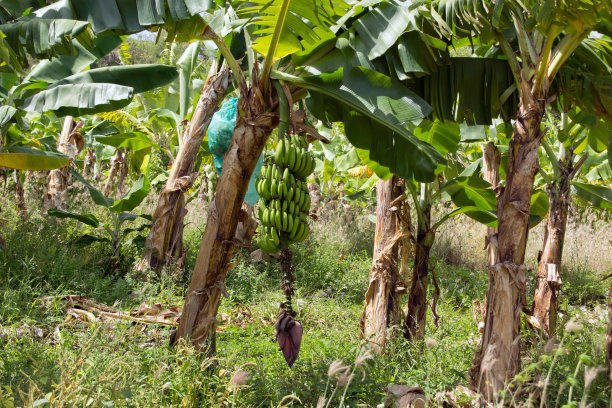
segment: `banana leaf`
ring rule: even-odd
[[[0,166],[13,169],[24,170],[39,171],[50,170],[65,167],[72,161],[69,157],[58,153],[45,151],[34,149],[27,147],[21,146],[19,147],[13,147],[7,152],[0,152]]]
[[[59,218],[68,218],[75,219],[81,222],[96,228],[99,226],[99,221],[94,215],[90,214],[78,214],[58,209],[50,209],[46,212],[50,215]]]

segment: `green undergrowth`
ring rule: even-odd
[[[138,325],[127,322],[98,322],[66,321],[66,312],[60,301],[40,302],[40,297],[74,293],[128,311],[144,301],[181,306],[203,230],[194,228],[186,235],[186,245],[190,248],[185,269],[172,266],[146,276],[129,268],[139,256],[138,248],[125,247],[125,266],[117,275],[107,273],[107,248],[97,244],[83,250],[72,247],[68,242],[80,232],[69,222],[43,224],[40,220],[4,226],[0,232],[5,241],[0,254],[0,406],[182,407],[238,407],[317,406],[320,398],[325,398],[324,406],[374,407],[383,403],[387,386],[401,382],[422,387],[428,396],[439,395],[430,405],[440,406],[443,393],[468,383],[467,374],[480,338],[472,310],[474,298],[484,302],[487,279],[485,271],[448,265],[439,259],[432,260],[440,290],[437,327],[430,312],[425,341],[414,344],[407,343],[399,331],[381,355],[371,354],[357,334],[372,259],[364,249],[372,238],[363,233],[364,242],[342,247],[337,236],[310,238],[293,249],[296,284],[294,307],[305,330],[300,355],[293,368],[288,368],[274,340],[274,325],[282,297],[280,290],[281,273],[277,261],[251,262],[247,250],[236,251],[237,266],[227,275],[228,298],[223,301],[218,318],[215,358],[206,358],[186,344],[168,348],[169,327],[158,325]],[[549,406],[578,406],[582,401],[596,407],[608,406],[610,391],[604,371],[595,371],[605,365],[603,348],[606,317],[602,303],[605,287],[589,271],[569,271],[562,294],[560,330],[556,341],[548,341],[525,327],[523,371],[505,397],[506,405],[521,405],[544,394]],[[338,359],[347,368],[329,376],[330,365]]]

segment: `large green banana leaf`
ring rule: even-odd
[[[32,13],[37,17],[54,18],[69,18],[89,22],[93,30],[96,34],[111,32],[118,34],[136,33],[147,29],[154,25],[165,25],[169,28],[179,21],[188,19],[192,16],[198,15],[210,9],[214,4],[212,0],[61,0],[48,6],[36,10]]]
[[[64,116],[68,115],[77,116],[115,110],[126,106],[133,98],[134,93],[132,88],[113,84],[97,83],[83,83],[79,84],[60,85],[41,92],[27,99],[19,108],[28,111],[41,112],[53,111],[59,116]]]
[[[100,225],[98,219],[92,214],[79,214],[66,211],[58,209],[50,209],[46,212],[50,215],[59,218],[68,218],[75,219],[92,227],[96,228]]]
[[[166,84],[173,81],[177,76],[177,70],[173,67],[156,64],[146,65],[114,66],[95,69],[77,73],[52,84],[44,90],[25,100],[20,109],[38,112],[54,111],[58,116],[69,115],[77,116],[115,110],[124,107],[132,100],[134,93],[140,93]]]
[[[110,208],[113,211],[117,213],[129,212],[136,208],[146,197],[150,191],[150,182],[143,174],[132,186],[128,192],[120,199],[115,201]]]
[[[0,31],[7,37],[0,40],[0,54],[3,58],[0,68],[7,67],[14,71],[20,71],[20,67],[28,65],[27,53],[37,58],[50,58],[57,55],[74,55],[73,40],[77,41],[85,48],[92,48],[93,34],[111,34],[122,35],[134,33],[153,28],[165,28],[169,33],[169,38],[179,33],[188,32],[191,39],[207,25],[201,15],[215,6],[213,0],[60,0],[44,7],[39,6],[45,2],[26,0],[18,3],[13,0],[3,0],[0,6],[17,20],[3,21],[0,17]],[[25,11],[30,5],[33,9],[30,14],[20,17],[21,12]]]
[[[27,65],[27,61],[23,59],[20,59],[13,49],[9,45],[5,38],[5,36],[0,29],[0,72],[16,72],[22,74],[23,72],[23,66]],[[0,92],[0,97],[3,97],[4,92]]]
[[[16,111],[16,109],[10,106],[6,105],[2,106],[0,106],[0,127],[2,126],[11,120],[14,115]]]
[[[76,40],[84,46],[88,48],[92,47],[93,35],[87,22],[74,19],[52,18],[34,18],[29,16],[13,22],[0,25],[0,31],[6,36],[5,40],[12,50],[22,61],[26,61],[25,51],[36,58],[49,58],[57,54],[72,54],[72,40]]]
[[[105,207],[111,207],[115,201],[111,198],[105,197],[102,192],[101,192],[93,186],[86,180],[77,172],[71,170],[70,172],[71,176],[85,185],[89,192],[93,202],[97,205]]]
[[[93,63],[106,55],[122,43],[122,39],[117,36],[103,36],[95,38],[92,49],[87,49],[78,43],[73,43],[75,55],[60,55],[50,60],[44,60],[36,65],[25,79],[27,81],[41,81],[53,83],[80,72]]]
[[[28,147],[20,146],[11,148],[7,151],[0,152],[0,166],[13,169],[38,171],[51,170],[67,166],[71,161],[69,157],[58,153],[43,151],[30,148]]]
[[[241,17],[252,18],[251,23],[255,25],[253,49],[265,56],[266,60],[274,61],[313,45],[323,40],[335,36],[329,27],[335,23],[336,18],[350,8],[344,1],[316,0],[305,1],[297,0],[255,0],[236,10]]]
[[[612,189],[604,185],[593,185],[574,181],[572,184],[572,190],[575,194],[591,203],[595,208],[612,209]]]
[[[112,66],[88,70],[70,76],[52,84],[49,88],[68,84],[91,83],[110,83],[133,88],[133,93],[141,93],[167,84],[175,80],[178,75],[177,69],[171,66],[160,64],[145,64],[139,65]]]
[[[154,147],[158,149],[162,149],[159,145],[151,140],[146,134],[139,132],[130,132],[128,133],[122,133],[105,136],[96,136],[95,138],[96,142],[115,147],[117,148],[126,147],[130,149],[134,152],[143,149]]]
[[[318,118],[326,122],[343,121],[348,139],[355,147],[370,150],[370,158],[389,168],[395,173],[405,178],[414,178],[420,181],[432,181],[438,163],[446,163],[441,154],[428,144],[421,141],[409,131],[407,124],[413,121],[419,121],[430,113],[431,109],[427,104],[399,83],[384,75],[361,67],[354,67],[346,72],[342,67],[333,72],[310,76],[299,77],[276,71],[271,75],[309,90],[310,96],[308,103],[309,110]]]

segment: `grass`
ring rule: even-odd
[[[236,254],[237,267],[228,274],[227,285],[230,295],[221,305],[216,357],[207,359],[186,344],[168,348],[169,329],[165,326],[75,321],[65,322],[66,313],[58,302],[45,308],[36,300],[42,296],[75,293],[128,310],[145,301],[181,304],[203,230],[192,226],[185,239],[189,249],[186,271],[171,267],[147,277],[146,283],[128,267],[139,256],[135,248],[126,248],[125,268],[120,276],[107,275],[107,250],[99,244],[78,251],[66,244],[79,231],[69,222],[47,223],[35,217],[23,223],[9,222],[0,231],[6,242],[0,254],[0,407],[42,406],[141,407],[225,407],[316,406],[322,400],[324,406],[375,407],[384,402],[387,386],[401,382],[422,387],[435,407],[459,384],[467,385],[466,373],[480,338],[472,312],[472,299],[483,299],[488,279],[483,269],[453,257],[461,248],[443,248],[433,260],[442,293],[438,307],[439,327],[428,317],[427,340],[420,344],[408,344],[398,335],[384,352],[368,359],[357,333],[371,260],[372,227],[363,211],[352,209],[356,222],[348,229],[343,214],[323,215],[313,229],[320,232],[294,248],[298,319],[305,328],[299,359],[290,370],[273,340],[275,318],[282,300],[278,262],[252,263],[244,250]],[[582,401],[596,407],[608,406],[610,388],[603,372],[592,373],[605,364],[603,350],[606,319],[602,303],[606,287],[597,280],[602,272],[570,267],[565,274],[561,308],[563,316],[557,342],[548,342],[538,334],[525,329],[523,370],[506,396],[507,405],[539,406],[539,402],[528,405],[545,391],[547,406],[578,406]],[[440,234],[438,243],[457,245],[457,239]],[[339,372],[329,377],[330,364],[338,360]],[[470,394],[456,397],[470,400]]]

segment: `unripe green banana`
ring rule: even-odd
[[[284,155],[283,160],[284,166],[288,166],[289,165],[290,155],[290,144],[287,138],[283,138],[281,142],[283,145],[284,151]]]
[[[291,144],[289,151],[290,152],[289,156],[289,160],[288,165],[289,169],[293,171],[295,166],[296,158],[296,151],[294,146],[292,145]]]
[[[270,224],[270,219],[269,217],[270,211],[267,207],[264,211],[263,216],[262,224],[265,226],[269,226]]]
[[[287,213],[283,211],[281,214],[282,224],[282,228],[279,230],[283,231],[287,231],[288,221],[287,217]]]
[[[288,213],[287,215],[287,219],[288,223],[287,224],[287,229],[284,231],[288,233],[292,231],[293,228],[294,218],[292,214]]]
[[[304,232],[305,226],[306,224],[302,222],[299,222],[300,226],[298,231],[295,236],[294,239],[297,243],[297,240],[301,237]]]
[[[276,229],[277,228],[271,228],[271,233],[273,241],[276,244],[274,245],[279,245],[280,243],[280,241],[278,233]]]
[[[305,240],[306,239],[308,235],[310,230],[308,224],[303,224],[304,226],[304,230],[303,230],[301,235],[297,238],[296,242],[300,242]]]
[[[295,215],[295,209],[296,207],[294,201],[290,201],[289,204],[288,208],[290,213],[294,215]]]
[[[272,248],[269,245],[267,241],[263,238],[258,238],[257,241],[257,245],[265,252],[270,253],[272,252],[270,252]]]
[[[288,206],[288,202],[285,200],[282,201],[281,209],[282,211],[286,211]]]
[[[264,199],[268,200],[271,199],[271,183],[269,179],[266,179],[264,184],[263,195]]]
[[[275,210],[274,217],[275,215],[275,220],[274,225],[275,225],[277,229],[282,230],[282,212],[279,210]]]
[[[299,220],[300,219],[294,219],[294,222],[292,230],[289,236],[290,241],[291,240],[294,239],[297,234],[297,233],[299,230],[301,223]]]
[[[300,152],[300,148],[298,147],[295,148],[296,152],[296,156],[295,165],[293,169],[293,171],[299,178],[299,170],[302,165],[303,157]]]
[[[288,201],[292,201],[295,191],[293,187],[291,187],[287,192],[286,200]]]
[[[306,177],[307,177],[312,173],[311,168],[313,160],[309,153],[306,153],[306,165],[303,172],[305,178]]]
[[[303,190],[299,190],[300,194],[299,200],[296,202],[300,209],[301,209],[305,200],[306,195]]]
[[[307,169],[308,161],[308,154],[303,147],[300,147],[300,152],[302,156],[302,165],[300,169],[300,174],[303,178]]]
[[[290,172],[288,167],[286,167],[284,171],[282,176],[283,182],[288,183],[289,181],[290,176]]]
[[[304,204],[301,208],[303,211],[307,212],[310,210],[311,200],[309,195],[306,195],[305,203]]]
[[[282,141],[278,143],[275,154],[275,161],[278,165],[283,166],[284,164],[284,146],[282,142]]]
[[[278,187],[277,180],[273,179],[271,183],[271,195],[274,199],[275,198],[277,197]]]

